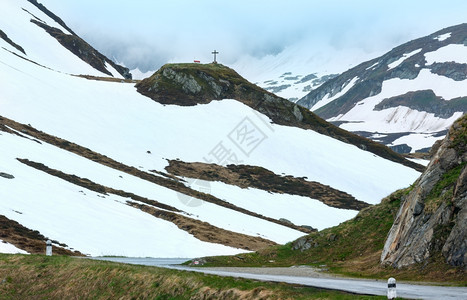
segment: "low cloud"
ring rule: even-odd
[[[81,36],[106,55],[132,68],[139,67],[141,71],[155,70],[165,63],[171,61],[212,60],[211,51],[215,49],[220,52],[219,57],[220,61],[230,64],[244,56],[260,58],[267,55],[275,55],[290,46],[299,44],[309,47],[310,56],[316,51],[332,47],[338,50],[358,47],[367,52],[387,51],[391,48],[411,39],[428,34],[444,27],[461,23],[464,19],[463,12],[467,11],[467,2],[462,0],[449,0],[441,2],[409,1],[396,0],[390,3],[368,0],[357,0],[345,2],[336,0],[294,1],[263,0],[253,1],[240,0],[226,3],[212,0],[189,1],[177,0],[167,1],[137,0],[133,1],[87,0],[75,1],[41,0],[47,7],[56,13]]]

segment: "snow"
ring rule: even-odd
[[[270,80],[279,82],[283,81],[281,77],[284,73],[291,72],[290,76],[305,75],[313,73],[320,77],[331,74],[339,74],[357,65],[362,62],[376,57],[382,53],[371,51],[364,51],[358,47],[353,48],[339,49],[330,45],[318,45],[305,42],[295,44],[287,47],[279,53],[272,55],[272,54],[260,57],[248,56],[243,56],[229,66],[236,70],[237,72],[251,82],[258,83],[262,88],[267,86],[261,83]],[[311,83],[310,82],[295,85],[293,81],[286,82],[280,84],[291,84],[291,87],[281,92],[277,93],[277,95],[288,99],[293,98],[301,98],[310,92],[303,92],[303,88]]]
[[[246,189],[230,185],[220,182],[210,182],[205,181],[198,186],[209,186],[210,195],[211,194],[230,203],[260,214],[277,219],[284,218],[289,220],[296,225],[309,225],[320,230],[337,225],[356,216],[358,211],[334,208],[326,205],[319,201],[305,197],[285,194],[273,193],[253,188]],[[293,210],[289,209],[291,204],[294,206]]]
[[[399,138],[394,141],[391,145],[395,145],[406,144],[412,148],[411,152],[414,153],[415,151],[428,147],[425,145],[429,145],[428,148],[438,140],[443,138],[438,136],[432,136],[435,134],[429,133],[413,133]]]
[[[16,160],[16,157],[31,158],[37,159],[36,155],[46,160],[55,159],[59,162],[65,163],[61,156],[65,155],[73,163],[77,164],[83,161],[73,161],[73,155],[57,148],[8,134],[2,133],[0,140],[2,147],[0,162],[2,169],[10,174],[14,174],[15,178],[0,180],[0,212],[8,218],[17,221],[26,227],[35,229],[48,238],[58,241],[91,256],[118,255],[140,257],[191,257],[205,255],[234,254],[246,251],[217,244],[208,243],[200,241],[170,222],[159,219],[125,204],[127,199],[114,195],[105,196],[72,184],[25,165]]]
[[[408,160],[409,160],[422,165],[424,166],[428,166],[428,165],[430,162],[430,160],[422,159],[418,159],[408,158]]]
[[[225,228],[231,231],[254,236],[259,234],[263,237],[279,243],[284,243],[296,238],[300,237],[303,233],[286,227],[257,218],[253,217],[210,203],[198,200],[199,206],[193,207],[189,207],[183,202],[181,197],[189,197],[171,190],[152,183],[119,171],[104,166],[71,153],[62,150],[46,144],[42,145],[26,140],[18,141],[5,141],[6,137],[1,137],[5,143],[17,144],[15,152],[19,157],[26,157],[33,161],[38,161],[53,169],[57,169],[69,174],[73,174],[100,184],[116,189],[120,189],[129,192],[170,205],[184,211],[190,210],[190,217],[204,221],[221,228]]]
[[[380,63],[378,62],[375,63],[367,68],[365,69],[367,70],[371,69],[375,67]]]
[[[326,94],[324,98],[316,103],[310,110],[313,111],[318,109],[324,106],[342,96],[350,90],[357,82],[359,78],[360,77],[355,77],[343,86],[342,90],[331,97],[329,97],[329,94]]]
[[[27,254],[29,253],[16,247],[15,246],[0,239],[0,253],[7,254]]]
[[[467,64],[467,46],[460,44],[449,44],[449,45],[442,47],[435,51],[425,53],[426,60],[428,66],[436,62],[438,63],[451,62],[455,62],[461,64]]]
[[[422,51],[421,47],[420,49],[415,50],[411,52],[403,54],[399,59],[389,64],[388,65],[388,70],[393,69],[400,65],[401,64],[407,59],[416,54]]]
[[[363,201],[377,203],[393,191],[410,185],[420,173],[357,148],[309,130],[272,124],[270,119],[238,101],[227,99],[190,107],[163,105],[137,93],[134,84],[91,80],[68,75],[67,73],[106,76],[80,60],[39,27],[29,22],[30,15],[19,8],[16,1],[8,0],[0,12],[0,27],[17,43],[24,47],[28,58],[48,68],[32,63],[0,48],[1,115],[77,144],[144,171],[153,170],[164,171],[168,159],[180,159],[187,162],[211,162],[226,165],[234,162],[265,167],[275,173],[307,178],[346,192]],[[2,171],[14,175],[15,179],[0,179],[0,213],[46,236],[87,254],[162,257],[187,257],[232,254],[245,251],[233,248],[201,241],[171,223],[154,217],[126,204],[127,199],[114,195],[102,195],[85,189],[22,164],[16,158],[28,158],[69,174],[74,174],[106,186],[120,189],[179,208],[194,218],[228,230],[254,236],[259,236],[281,243],[296,239],[304,233],[283,226],[202,201],[187,203],[179,193],[104,166],[47,144],[42,144],[2,132],[0,136],[0,164]],[[216,182],[211,182],[211,193],[237,205],[273,218],[285,217],[296,223],[321,228],[335,225],[355,215],[355,211],[340,210],[328,207],[315,200],[304,197],[281,194],[272,194],[256,189],[242,189]],[[242,140],[242,132],[245,128],[254,129],[254,136]],[[33,13],[49,22],[49,18],[23,1]],[[281,69],[287,61],[288,51],[273,68]],[[0,39],[0,45],[16,53],[15,49]],[[349,89],[359,78],[355,78],[343,88]],[[221,159],[217,155],[220,148],[227,154]]]
[[[414,171],[380,158],[374,158],[372,154],[312,131],[276,125],[267,126],[252,109],[234,100],[213,101],[209,104],[191,107],[163,106],[137,93],[131,84],[93,81],[69,76],[46,70],[10,55],[2,53],[0,59],[14,61],[17,71],[0,66],[0,78],[4,84],[0,101],[3,115],[24,123],[29,123],[41,130],[74,142],[129,165],[151,169],[163,170],[167,163],[164,158],[179,158],[184,161],[203,161],[220,141],[247,164],[263,166],[278,174],[285,173],[299,177],[304,176],[352,194],[358,199],[371,203],[379,200],[394,190],[410,184],[419,174]],[[243,154],[228,136],[246,116],[255,123],[267,137],[249,156]],[[406,176],[393,176],[390,171],[384,175],[386,184],[382,185],[379,177],[379,169],[373,166],[379,166]],[[366,166],[372,160],[374,165]],[[153,155],[146,154],[149,149]]]
[[[435,37],[433,38],[436,39],[441,42],[442,41],[446,40],[446,39],[450,38],[452,33],[445,33],[447,34],[443,34]]]
[[[137,68],[135,69],[133,69],[129,72],[132,74],[132,78],[135,80],[141,80],[149,77],[153,75],[156,71],[151,71],[143,72]]]
[[[111,65],[107,62],[105,62],[105,68],[111,73],[113,77],[121,79],[124,79],[124,77]]]
[[[23,7],[40,19],[47,22],[48,25],[58,28],[65,32],[66,30],[33,5],[27,1],[21,1],[21,7],[16,0],[3,0],[0,12],[0,29],[5,32],[12,41],[20,45],[25,51],[28,59],[57,71],[73,74],[84,74],[98,76],[109,76],[98,71],[72,53],[61,45],[56,39],[49,35],[46,31],[30,21],[32,16],[21,8]],[[13,47],[2,39],[0,39],[0,46],[23,56],[25,55]],[[0,49],[3,53],[6,50]]]

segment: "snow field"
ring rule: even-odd
[[[284,218],[289,220],[296,225],[309,225],[319,230],[337,225],[356,216],[358,212],[353,210],[339,209],[327,206],[320,201],[301,196],[277,193],[273,193],[254,188],[249,188],[245,189],[220,182],[213,182],[203,181],[202,183],[193,187],[197,187],[208,186],[211,194],[221,199],[254,212],[277,219]],[[197,190],[203,191],[203,188]]]
[[[159,104],[137,93],[131,84],[87,80],[53,72],[19,59],[14,64],[19,71],[7,69],[0,64],[0,78],[4,84],[0,101],[3,115],[51,134],[79,144],[128,165],[139,167],[144,170],[156,169],[161,171],[167,164],[165,158],[174,159],[178,158],[187,162],[213,160],[211,153],[220,143],[239,159],[242,163],[262,166],[278,174],[284,173],[298,177],[306,176],[310,180],[316,181],[350,193],[358,199],[371,203],[376,202],[394,190],[409,185],[418,176],[417,172],[373,155],[358,148],[319,134],[313,131],[265,123],[269,119],[239,102],[232,100],[214,101],[209,104],[186,107]],[[257,128],[257,134],[262,140],[251,152],[248,148],[245,154],[235,140],[236,130],[240,130],[246,117],[250,128]],[[379,167],[387,168],[388,172],[380,174]],[[216,163],[227,164],[232,162],[225,161]]]
[[[25,165],[16,160],[16,156],[33,160],[39,158],[64,162],[62,158],[68,159],[70,164],[80,164],[84,161],[75,161],[73,155],[49,145],[40,145],[35,142],[9,134],[1,133],[0,138],[1,149],[0,164],[3,171],[13,175],[14,179],[0,179],[0,212],[8,218],[16,221],[28,228],[37,230],[46,237],[66,244],[71,248],[93,256],[116,255],[138,257],[193,257],[207,255],[235,254],[246,251],[217,244],[202,242],[170,222],[159,219],[127,205],[125,198],[115,195],[104,196]],[[87,165],[92,171],[99,171]]]

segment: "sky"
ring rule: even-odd
[[[355,53],[355,49],[365,57],[374,58],[407,41],[427,35],[446,27],[467,22],[467,0],[403,0],[382,1],[374,0],[279,0],[243,0],[229,1],[199,0],[195,1],[183,0],[134,0],[130,1],[110,0],[82,0],[78,1],[50,0],[38,0],[60,17],[79,35],[104,54],[131,69],[138,67],[141,71],[156,70],[166,62],[190,62],[194,60],[211,61],[213,49],[220,51],[219,61],[228,65],[248,57],[249,62],[268,56],[275,56],[291,47],[301,47],[300,56],[311,56],[320,51],[334,55]]]

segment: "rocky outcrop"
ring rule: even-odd
[[[178,176],[189,178],[196,178],[208,181],[219,181],[231,185],[235,185],[241,188],[255,188],[274,193],[282,193],[307,197],[320,201],[329,206],[344,209],[360,210],[369,206],[367,203],[356,199],[351,195],[344,192],[318,182],[305,180],[305,178],[299,178],[291,176],[282,176],[264,168],[258,166],[230,164],[225,167],[214,164],[200,163],[202,162],[189,163],[178,160],[168,160],[169,165],[165,168],[168,173]]]
[[[424,111],[435,115],[433,116],[447,119],[453,116],[455,112],[462,111],[467,111],[467,97],[460,97],[452,99],[448,101],[444,100],[442,97],[436,96],[432,90],[421,90],[419,91],[409,92],[405,94],[389,98],[383,100],[374,107],[374,110],[382,110],[393,107],[404,106],[419,111]]]
[[[416,182],[410,192],[405,196],[386,241],[381,257],[381,262],[399,268],[418,263],[426,263],[440,253],[447,263],[454,266],[467,267],[467,136],[467,114],[454,123],[426,170]]]
[[[19,45],[14,42],[8,37],[6,33],[4,33],[1,29],[0,32],[0,38],[4,40],[9,44],[15,48],[20,51],[24,54],[26,54],[24,49]]]

